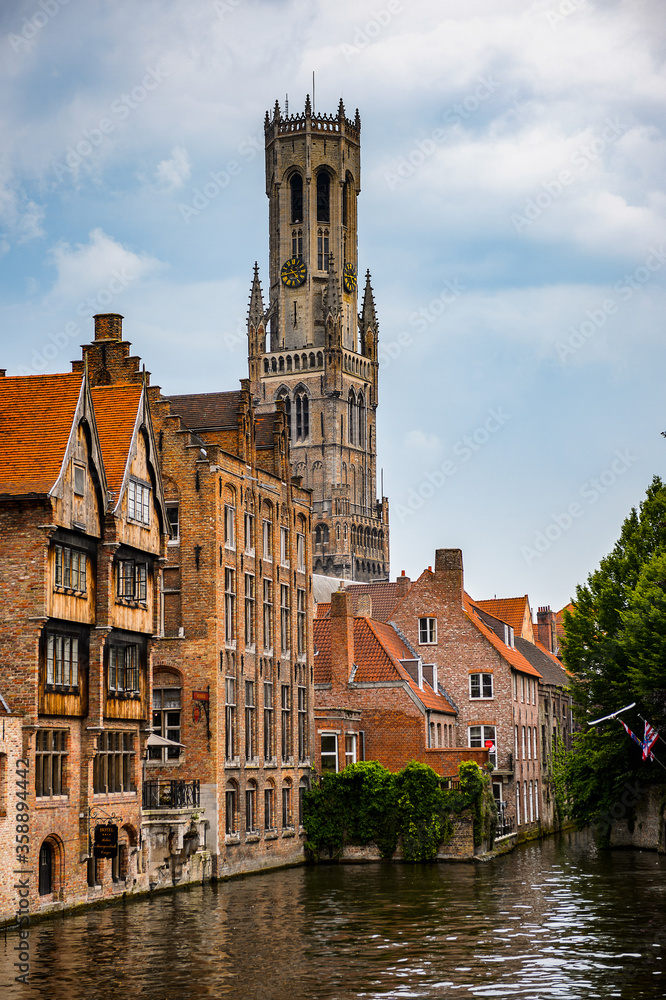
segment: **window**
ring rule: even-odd
[[[60,796],[66,794],[65,788],[66,742],[67,730],[41,729],[36,734],[35,777],[36,797],[41,798]]]
[[[74,492],[76,495],[83,496],[85,495],[85,489],[86,471],[84,467],[76,464],[73,466],[74,476]]]
[[[353,388],[351,388],[348,393],[348,441],[351,445],[357,443],[357,418],[356,397]]]
[[[486,747],[486,744],[490,744],[489,748],[489,761],[495,768],[497,765],[496,730],[494,726],[481,725],[468,727],[469,747]]]
[[[303,686],[298,686],[298,760],[302,763],[308,756],[308,737],[307,714],[307,689]]]
[[[493,675],[489,673],[474,673],[470,675],[470,698],[474,699],[489,698],[493,698]]]
[[[290,690],[289,685],[281,685],[281,755],[283,761],[288,761],[291,755],[291,713]]]
[[[267,561],[272,561],[272,523],[268,520],[263,520],[262,528],[263,554],[263,559]]]
[[[306,642],[307,638],[306,629],[306,591],[303,589],[297,589],[297,648],[299,656],[303,656],[306,652]]]
[[[122,792],[135,791],[134,772],[135,753],[134,748],[134,732],[102,732],[98,738],[98,748],[93,764],[93,774],[94,792],[98,794],[106,794]]]
[[[525,732],[525,728],[526,727],[522,726],[522,760],[526,759],[526,747]]]
[[[330,176],[326,170],[323,169],[318,172],[316,185],[317,203],[317,221],[326,222],[330,222]]]
[[[264,577],[263,584],[263,648],[271,651],[273,643],[273,612],[272,589],[272,581]]]
[[[520,690],[521,694],[520,698],[521,702],[525,702],[524,692],[525,684],[525,680],[524,675],[521,674],[520,681]]]
[[[246,833],[257,833],[256,812],[256,802],[257,790],[255,782],[251,781],[246,788],[245,797],[245,825]]]
[[[517,782],[516,787],[516,803],[517,825],[521,825],[521,818],[520,795],[520,782]]]
[[[535,818],[538,822],[539,818],[539,785],[538,781],[534,781],[534,794],[535,814]]]
[[[302,260],[303,254],[303,238],[302,229],[292,231],[292,257],[298,258],[298,260]],[[288,360],[288,367],[289,365],[289,359]]]
[[[255,527],[255,519],[253,514],[245,512],[244,519],[244,533],[245,553],[253,556],[255,548],[255,539],[254,535]]]
[[[303,179],[300,174],[296,173],[290,178],[291,210],[291,223],[303,222]]]
[[[256,756],[256,711],[254,694],[255,686],[253,681],[245,681],[245,756],[246,760],[253,760]]]
[[[232,505],[225,504],[224,511],[224,531],[225,547],[232,550],[235,549],[235,509]]]
[[[85,593],[87,588],[86,559],[85,552],[63,545],[55,545],[55,572],[54,576],[55,586],[76,591],[80,593]]]
[[[293,828],[292,805],[292,793],[291,784],[285,783],[282,789],[282,824],[283,828]]]
[[[325,231],[319,230],[317,238],[317,267],[319,271],[329,271],[329,237],[328,230]]]
[[[533,757],[535,760],[538,759],[537,746],[537,728],[533,726]]]
[[[48,633],[46,641],[46,685],[62,688],[77,688],[79,684],[79,641],[78,637]]]
[[[298,814],[299,826],[303,827],[304,821],[304,796],[307,791],[309,791],[309,782],[307,778],[301,778],[299,785]]]
[[[275,790],[272,785],[268,785],[264,790],[264,827],[267,832],[276,829],[275,802]]]
[[[357,757],[357,739],[356,734],[345,734],[345,767],[356,763]]]
[[[437,644],[437,618],[419,618],[419,644]]]
[[[518,731],[518,727],[517,724],[514,728],[514,753],[515,761],[517,761],[519,757]]]
[[[527,788],[527,780],[524,780],[523,785],[523,806],[524,822],[527,823],[529,822],[528,815],[529,817],[528,811]]]
[[[150,523],[150,487],[130,479],[127,489],[127,517],[140,523],[147,525]]]
[[[139,645],[110,645],[109,649],[108,672],[108,690],[110,695],[139,695],[140,691],[139,678]]]
[[[513,699],[517,701],[517,676],[515,672],[512,674],[513,694]]]
[[[281,646],[281,652],[288,655],[290,648],[290,617],[289,594],[289,589],[288,585],[281,585],[280,589],[281,593],[280,620]]]
[[[297,568],[299,572],[305,572],[306,568],[305,557],[305,535],[301,533],[297,533]]]
[[[179,541],[179,505],[176,503],[167,503],[166,508],[168,524],[170,535],[169,544],[177,544]]]
[[[225,758],[232,761],[236,755],[236,710],[235,681],[235,677],[225,677]]]
[[[235,590],[235,571],[227,566],[225,569],[225,640],[227,644],[233,644],[235,641],[235,603],[236,599]]]
[[[288,528],[282,527],[280,529],[280,564],[284,567],[289,567],[290,563],[289,554],[289,532]]]
[[[229,781],[225,793],[225,834],[232,835],[238,832],[237,809],[237,787],[235,782]]]
[[[264,757],[265,761],[271,761],[274,757],[274,724],[273,701],[273,684],[270,682],[264,682]]]
[[[44,841],[40,847],[39,860],[38,890],[40,896],[50,895],[53,890],[53,849],[51,845],[48,841]]]
[[[153,688],[153,704],[152,721],[153,731],[159,735],[176,743],[180,743],[181,723],[181,689],[177,687]],[[177,759],[181,756],[181,747],[175,746],[163,747],[148,747],[148,759],[167,761]]]
[[[253,647],[255,642],[255,577],[250,574],[245,574],[245,643],[246,647]]]
[[[139,563],[132,560],[120,559],[117,564],[117,595],[120,600],[129,600],[143,603],[147,602],[147,590],[148,568],[147,563]]]
[[[309,397],[305,391],[296,392],[295,398],[296,418],[296,440],[301,441],[307,439],[309,435]]]
[[[534,815],[533,792],[533,784],[531,780],[529,782],[529,810],[530,822],[534,822]]]
[[[322,773],[327,772],[338,772],[337,734],[321,734],[321,765]]]

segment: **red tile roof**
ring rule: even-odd
[[[91,391],[94,410],[108,487],[113,494],[115,503],[118,501],[136,422],[143,389],[142,385],[137,383],[121,383],[116,385],[95,387]]]
[[[362,595],[370,595],[372,602],[372,619],[385,622],[390,619],[396,606],[398,598],[397,583],[388,581],[383,582],[348,584],[345,588],[350,598],[350,607],[355,614],[358,607],[358,598]]]
[[[540,677],[541,675],[524,656],[513,647],[507,646],[480,617],[474,610],[475,602],[465,593],[463,599],[463,607],[469,619],[510,665],[520,672],[533,676]],[[480,607],[482,602],[478,602]]]
[[[72,427],[82,386],[82,376],[74,374],[57,374],[36,376],[0,377],[0,494],[23,495],[34,493],[47,494],[58,480]]]
[[[562,609],[556,613],[556,630],[558,637],[562,638],[565,636],[564,623],[564,612],[567,611],[572,614],[574,610],[574,604],[571,602]]]

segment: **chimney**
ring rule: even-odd
[[[460,607],[463,602],[463,568],[462,551],[458,549],[437,549],[435,556],[435,577],[443,583],[444,591],[444,596],[447,601]]]
[[[370,618],[372,617],[372,598],[370,594],[362,594],[358,596],[357,601],[356,616]]]
[[[396,597],[397,601],[402,600],[407,594],[411,585],[411,581],[409,577],[405,575],[404,569],[396,579]]]
[[[347,687],[354,660],[354,620],[349,613],[348,595],[343,589],[331,594],[330,620],[331,624],[331,679],[333,689]]]
[[[95,314],[94,321],[95,340],[105,340],[122,341],[122,324],[123,316],[119,314],[107,313],[109,314]]]
[[[549,606],[538,607],[537,618],[537,632],[539,641],[552,653],[557,654],[559,646],[556,628],[556,616]]]

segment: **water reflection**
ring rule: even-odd
[[[31,927],[31,987],[13,984],[13,934],[7,934],[0,957],[0,980],[6,1000],[30,996],[67,1000],[104,997],[158,1000],[234,997],[243,1000],[305,1000],[311,998],[386,1000],[390,998],[524,998],[528,1000],[663,997],[662,957],[666,944],[665,858],[646,852],[619,852],[597,855],[587,835],[574,834],[522,847],[513,854],[486,864],[468,865],[330,867],[290,869],[89,912]]]

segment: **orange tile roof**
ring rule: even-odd
[[[516,670],[532,676],[541,677],[541,675],[524,656],[515,649],[506,645],[475,612],[474,608],[477,603],[480,608],[483,602],[473,602],[466,592],[463,597],[463,607],[469,619],[474,625],[494,647]]]
[[[529,603],[528,594],[521,597],[474,601],[475,605],[512,627],[516,635],[522,636],[526,605],[529,609]]]
[[[565,636],[564,621],[564,612],[568,610],[569,614],[574,612],[574,604],[570,601],[566,606],[556,613],[556,630],[558,637],[562,638]]]
[[[118,502],[143,389],[142,385],[137,383],[121,383],[115,385],[94,387],[91,391],[94,410],[108,487],[114,498],[114,505]]]
[[[20,495],[33,494],[47,494],[58,480],[72,427],[82,386],[82,376],[75,374],[58,374],[54,375],[0,377],[0,494]]]
[[[372,602],[372,618],[384,622],[389,620],[396,606],[398,594],[396,582],[381,581],[372,583],[347,584],[345,588],[350,597],[351,609],[356,612],[358,605],[358,598],[362,595],[370,595]]]
[[[354,621],[354,663],[358,666],[353,678],[356,683],[406,682],[424,706],[429,709],[455,715],[455,710],[445,697],[433,691],[427,683],[421,688],[399,661],[403,659],[415,659],[413,654],[391,625],[366,617],[355,617]],[[331,683],[331,618],[317,618],[314,622],[314,638],[318,653],[315,659],[315,684]]]

